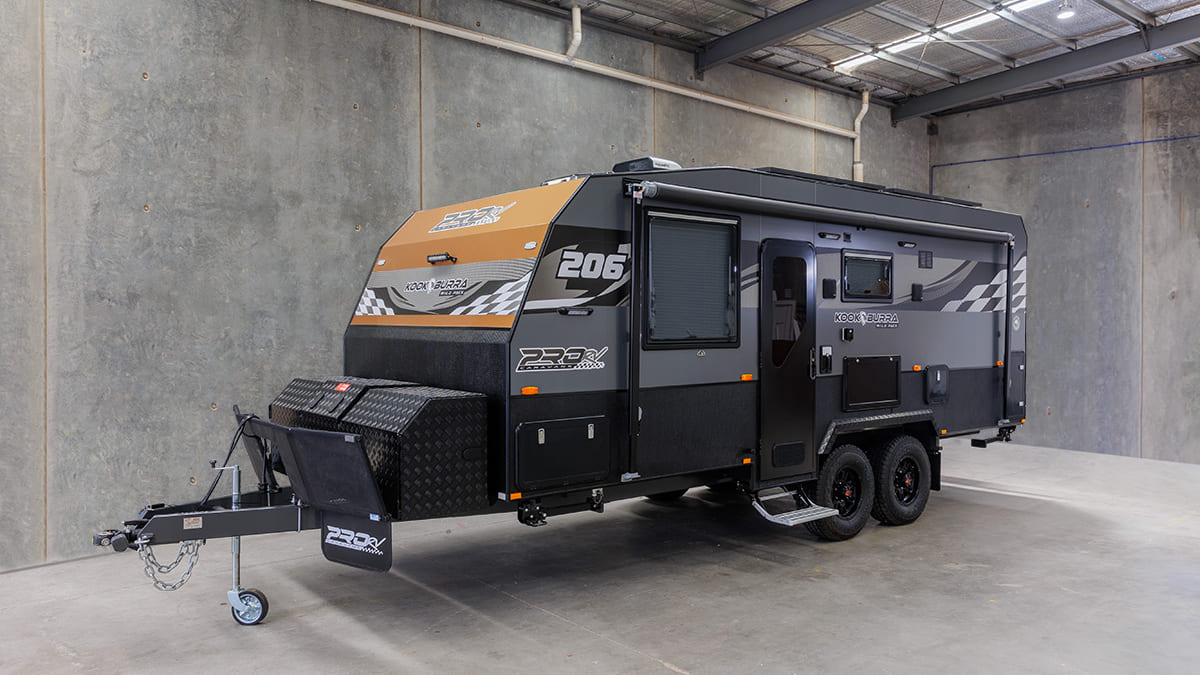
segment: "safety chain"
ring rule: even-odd
[[[197,562],[200,546],[205,542],[202,540],[182,541],[175,561],[167,565],[160,564],[156,559],[149,543],[143,543],[137,548],[138,554],[145,566],[144,570],[147,577],[151,579],[155,588],[162,591],[173,591],[183,586],[188,580]],[[181,576],[172,584],[159,579],[157,575],[170,573],[182,562],[186,555],[188,559],[187,565]]]

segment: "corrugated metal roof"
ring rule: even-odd
[[[951,85],[946,80],[917,70],[929,67],[969,81],[1008,69],[997,61],[1009,57],[1024,65],[1139,31],[1136,21],[1091,0],[1074,0],[1075,17],[1059,20],[1059,0],[966,0],[882,0],[875,6],[837,19],[804,34],[784,36],[771,44],[754,45],[746,58],[758,67],[779,70],[781,75],[801,75],[818,82],[854,90],[871,87],[876,98],[896,101]],[[805,4],[804,0],[579,0],[587,18],[676,46],[689,45],[697,52],[732,33],[762,21],[770,21],[778,13]],[[1110,78],[1124,72],[1200,60],[1199,43],[1192,49],[1165,49],[1153,54],[1135,55],[1114,66],[1091,69],[1030,87],[1030,91],[1069,83]],[[1200,0],[1113,0],[1114,5],[1129,5],[1148,14],[1157,26],[1200,14]],[[506,0],[515,3],[561,11],[561,0]],[[898,54],[893,63],[876,57],[885,50]],[[899,49],[896,43],[912,43],[911,48]]]

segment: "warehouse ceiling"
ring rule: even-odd
[[[945,114],[1148,73],[1200,65],[1200,0],[724,0],[505,0],[517,4],[562,15],[571,4],[580,5],[585,23],[694,52],[698,72],[739,66],[850,93],[870,89],[874,99],[893,106],[893,119]]]

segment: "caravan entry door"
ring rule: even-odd
[[[760,439],[757,463],[759,482],[768,482],[815,471],[816,466],[813,423],[816,365],[815,342],[815,253],[811,243],[768,238],[762,242],[760,258]]]

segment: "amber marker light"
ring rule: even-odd
[[[519,492],[514,492],[516,493],[511,493],[509,496],[510,500],[520,500],[522,497],[523,493]]]
[[[944,435],[948,433],[948,430],[944,429],[942,429],[941,432],[942,435]]]
[[[742,463],[743,465],[747,465],[752,463],[752,458],[747,457],[743,459]]]
[[[525,386],[527,387],[522,387],[521,392],[524,395],[534,395],[539,393],[539,388],[536,386]]]
[[[751,381],[755,378],[753,378],[753,374],[742,374],[740,378],[742,382],[743,381]]]
[[[997,362],[996,360],[996,366],[998,367],[1002,367],[1004,362],[1002,360],[998,360]]]
[[[923,369],[921,365],[913,365],[911,369],[915,372],[919,372]]]

